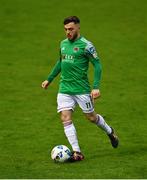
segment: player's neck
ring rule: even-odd
[[[79,33],[76,38],[75,40],[79,39],[81,37],[80,33]]]

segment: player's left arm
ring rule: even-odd
[[[100,83],[101,75],[102,67],[99,59],[96,59],[90,58],[90,60],[94,67],[94,79],[93,88],[91,92],[91,95],[93,99],[95,99],[99,97],[100,97],[100,92],[99,87],[100,89]]]
[[[99,57],[98,56],[94,46],[92,45],[94,44],[90,44],[89,47],[88,45],[86,49],[87,53],[87,54],[91,63],[93,64],[94,68],[94,79],[93,88],[91,92],[91,95],[93,99],[95,99],[99,97],[100,97],[100,93],[99,86],[100,88],[100,83],[102,68]]]

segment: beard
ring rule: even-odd
[[[70,37],[67,38],[71,41],[75,41],[73,40],[77,39],[78,35],[76,32],[71,39]]]

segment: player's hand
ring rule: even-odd
[[[49,81],[48,80],[44,80],[46,81],[43,81],[41,86],[43,87],[41,88],[47,89],[48,85],[49,85]]]
[[[100,90],[98,89],[93,89],[91,92],[91,96],[93,100],[99,98],[100,96]]]

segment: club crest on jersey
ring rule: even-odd
[[[78,52],[79,51],[79,47],[74,47],[73,50],[74,52]]]

